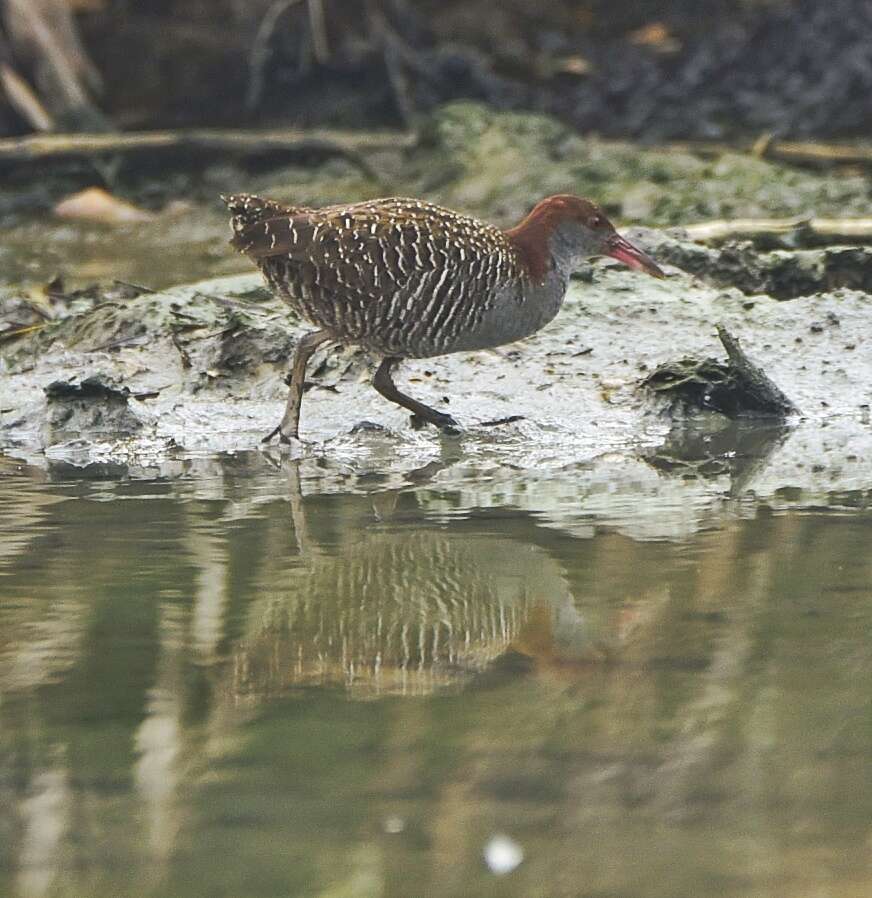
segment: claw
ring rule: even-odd
[[[434,411],[431,416],[426,417],[416,414],[410,415],[410,422],[413,429],[420,430],[428,424],[431,424],[444,433],[451,435],[456,435],[460,433],[461,429],[459,424],[452,416]]]

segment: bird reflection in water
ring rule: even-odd
[[[299,684],[345,684],[353,695],[426,694],[438,688],[462,683],[507,652],[540,651],[546,640],[553,652],[555,627],[559,624],[566,646],[581,652],[587,635],[561,568],[543,548],[495,533],[419,520],[409,527],[407,510],[396,508],[398,493],[389,491],[358,500],[357,507],[337,521],[328,547],[314,538],[297,462],[287,461],[289,503],[300,561],[278,578],[270,567],[280,559],[267,559],[261,594],[249,611],[247,626],[235,652],[231,690],[236,697],[266,695]],[[410,478],[420,483],[420,472],[412,472]],[[431,477],[442,465],[427,470]]]

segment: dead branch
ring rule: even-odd
[[[817,166],[844,165],[872,166],[872,147],[860,145],[830,144],[811,142],[790,142],[772,140],[758,153],[763,158],[796,164]]]
[[[3,0],[3,16],[15,57],[28,61],[33,67],[36,87],[41,101],[54,115],[64,116],[73,121],[104,122],[103,117],[90,97],[90,91],[100,88],[100,77],[79,40],[74,21],[65,0]]]
[[[682,228],[691,240],[702,243],[732,240],[746,240],[757,241],[771,237],[792,246],[803,245],[817,245],[829,243],[872,243],[872,218],[854,219],[793,218],[789,219],[751,219],[719,220],[688,225]]]
[[[270,45],[279,23],[286,12],[291,8],[297,5],[302,0],[276,0],[269,8],[260,23],[251,48],[249,59],[250,76],[246,98],[246,108],[250,111],[255,110],[259,105],[263,92],[266,68],[272,55]]]
[[[404,66],[411,53],[400,36],[392,29],[379,6],[373,2],[369,2],[366,6],[371,34],[380,48],[396,103],[404,124],[408,129],[413,126],[416,110],[408,78]]]
[[[326,64],[330,58],[330,54],[326,26],[326,18],[323,4],[323,0],[307,0],[312,37],[312,41],[315,58],[320,65]]]
[[[720,340],[726,352],[736,380],[747,395],[750,405],[761,413],[785,416],[799,412],[797,407],[765,373],[747,357],[741,348],[738,339],[731,335],[722,324],[717,324],[716,329]]]
[[[8,63],[2,62],[0,66],[0,82],[7,99],[12,107],[35,131],[44,132],[53,130],[55,125],[52,117],[28,83]]]
[[[52,161],[136,156],[142,154],[166,156],[200,154],[246,157],[276,154],[338,156],[347,158],[368,171],[364,156],[373,151],[410,147],[414,141],[413,135],[404,133],[365,133],[318,130],[232,130],[192,129],[179,131],[37,135],[20,138],[0,139],[0,164],[34,164]]]
[[[745,355],[737,339],[730,334],[723,325],[717,324],[716,328],[720,340],[729,357],[726,364],[714,358],[699,359],[685,358],[658,366],[642,383],[660,397],[668,398],[678,407],[698,411],[716,411],[732,419],[747,417],[767,417],[784,418],[798,412],[795,405],[766,374]]]
[[[750,144],[728,144],[719,142],[697,141],[672,142],[663,146],[664,150],[695,155],[701,158],[717,158],[724,155],[746,153],[759,158],[800,166],[827,167],[837,165],[872,166],[872,146],[860,144],[844,144],[780,141],[767,134]]]

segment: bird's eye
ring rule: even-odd
[[[602,217],[598,215],[594,215],[589,221],[589,226],[595,230],[603,225],[603,221]]]

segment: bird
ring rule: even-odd
[[[384,398],[412,412],[414,422],[430,424],[447,433],[460,432],[457,420],[398,390],[391,373],[400,361],[496,347],[526,338],[547,325],[560,311],[572,272],[588,257],[604,255],[654,277],[665,277],[653,259],[618,233],[599,205],[569,193],[542,198],[516,226],[504,230],[469,216],[417,198],[391,197],[317,208],[287,205],[245,192],[221,197],[230,212],[231,244],[260,268],[269,287],[315,328],[299,339],[292,359],[287,403],[282,420],[263,442],[278,436],[282,443],[300,442],[299,421],[307,365],[316,349],[324,344],[356,345],[381,358],[371,384]]]

